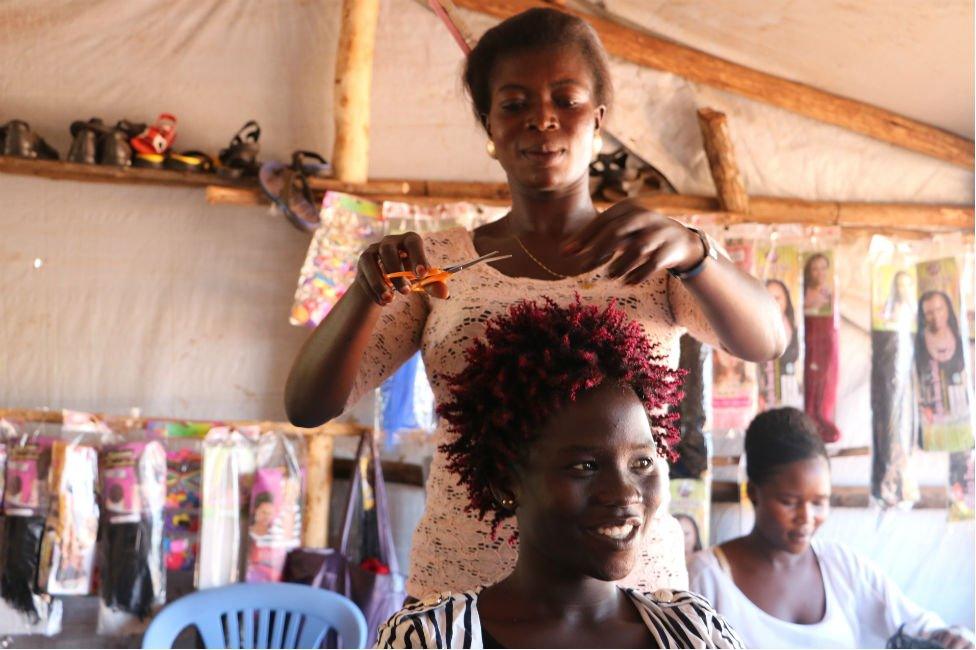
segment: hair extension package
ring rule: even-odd
[[[871,343],[872,347],[871,368],[872,456],[871,495],[884,507],[902,506],[909,507],[920,497],[911,462],[916,446],[916,432],[919,424],[914,375],[914,337],[916,329],[916,267],[906,245],[899,246],[890,239],[876,235],[872,238],[869,254],[871,261]]]
[[[102,454],[103,558],[101,569],[103,603],[110,609],[136,616],[142,621],[165,602],[165,571],[163,559],[163,511],[166,492],[166,456],[162,444],[155,440],[140,440],[107,445]]]
[[[5,474],[4,509],[3,565],[0,569],[0,594],[10,613],[0,617],[3,633],[21,633],[38,632],[55,635],[60,629],[60,602],[37,590],[37,575],[49,496],[47,476],[50,464],[52,439],[41,435],[39,430],[30,435],[24,435],[8,447]]]
[[[196,569],[196,588],[203,589],[239,582],[244,572],[244,545],[247,510],[255,468],[254,442],[259,432],[256,427],[214,427],[206,436],[203,443],[203,457],[201,495],[202,503],[199,551]]]
[[[755,364],[744,361],[722,350],[716,349],[712,353],[713,365],[713,419],[714,431],[718,434],[726,434],[730,432],[743,432],[756,411],[758,395]],[[756,242],[746,237],[754,233],[748,230],[749,226],[736,226],[729,228],[725,248],[730,259],[741,269],[751,274],[755,274]]]
[[[758,365],[759,411],[788,406],[803,408],[802,376],[803,362],[803,320],[800,316],[802,281],[801,255],[799,243],[802,239],[802,226],[779,226],[773,228],[766,239],[758,243],[756,274],[767,290],[777,303],[787,338],[787,348],[781,357]]]
[[[840,235],[836,228],[823,229],[813,228],[810,245],[803,255],[803,302],[805,337],[804,392],[805,411],[816,421],[821,436],[826,443],[838,442],[841,434],[835,423],[835,415],[839,377],[839,307],[836,288],[836,263],[834,247]]]
[[[51,449],[51,465],[48,477],[50,501],[41,548],[41,556],[37,581],[39,591],[53,595],[87,595],[91,592],[99,519],[99,510],[97,502],[98,455],[94,447],[81,444],[78,439],[71,441],[59,440],[54,442]]]
[[[256,447],[256,467],[249,507],[246,582],[280,582],[288,552],[301,545],[303,491],[304,439],[289,437],[280,432],[271,431],[261,435]]]

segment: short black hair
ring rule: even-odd
[[[829,460],[825,446],[814,421],[802,411],[791,407],[784,407],[765,411],[756,416],[747,429],[745,436],[745,448],[747,475],[750,482],[758,486],[767,480],[783,465],[794,462],[819,457]]]
[[[485,32],[467,58],[464,73],[464,83],[473,103],[473,109],[477,120],[484,126],[491,106],[491,75],[498,60],[513,53],[568,46],[577,47],[590,67],[593,76],[594,94],[598,105],[612,106],[613,90],[607,54],[598,36],[591,26],[580,18],[554,9],[544,8],[533,8],[509,18]]]
[[[255,496],[254,501],[253,509],[257,510],[256,509],[265,504],[272,504],[273,506],[274,500],[273,495],[267,491],[262,491]]]

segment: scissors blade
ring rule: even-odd
[[[467,262],[444,268],[443,270],[448,273],[453,274],[466,269],[483,262],[487,262],[496,261],[513,257],[509,254],[502,255],[499,251],[492,251],[494,252],[487,253],[473,260]]]

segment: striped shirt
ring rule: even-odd
[[[448,592],[407,606],[379,628],[377,648],[486,648],[477,608],[479,589],[463,592]],[[704,598],[691,592],[662,590],[647,593],[624,589],[641,616],[657,648],[743,648],[738,636]]]

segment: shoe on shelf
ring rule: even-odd
[[[314,231],[320,224],[319,209],[308,182],[309,176],[327,177],[332,175],[332,167],[323,157],[316,153],[305,151],[294,151],[292,158],[292,163],[289,167],[279,161],[268,161],[260,167],[259,180],[262,190],[278,210],[282,212],[292,225],[304,232]]]
[[[41,137],[35,133],[25,121],[16,119],[10,121],[2,127],[2,149],[0,149],[0,155],[34,159],[59,160],[59,153]]]
[[[70,132],[72,136],[72,142],[65,160],[72,162],[86,164],[97,164],[98,154],[98,146],[100,138],[104,136],[107,131],[107,127],[100,118],[91,118],[86,122],[78,120],[72,123],[70,127]]]
[[[260,150],[259,142],[261,131],[260,127],[255,120],[250,120],[243,125],[233,137],[228,147],[219,151],[217,173],[221,176],[232,179],[237,179],[247,176],[257,176],[260,166],[257,161],[257,156]]]
[[[177,118],[170,113],[161,113],[153,124],[147,126],[139,133],[131,138],[130,143],[135,152],[149,154],[164,154],[171,148],[176,137]]]

